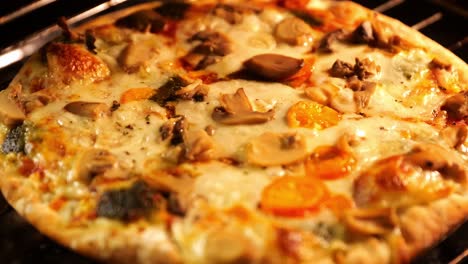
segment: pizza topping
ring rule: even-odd
[[[206,131],[202,130],[195,131],[189,131],[184,134],[185,154],[185,158],[191,161],[208,161],[214,159],[216,155],[216,150],[214,140],[208,135]]]
[[[306,175],[311,176],[329,180],[338,179],[346,176],[354,169],[356,161],[352,154],[350,153],[348,149],[344,149],[339,147],[331,146],[321,146],[316,148],[313,153],[310,157],[306,162]]]
[[[88,50],[94,54],[98,53],[96,51],[97,48],[95,42],[96,42],[96,38],[93,31],[91,30],[86,30],[85,35],[85,44]]]
[[[305,159],[308,154],[305,138],[295,134],[280,134],[267,132],[252,140],[248,145],[246,151],[246,158],[249,163],[261,166],[271,166],[291,164]]]
[[[287,113],[287,118],[288,126],[293,127],[303,127],[316,129],[321,130],[337,124],[340,120],[340,114],[331,108],[312,101],[299,101],[290,108]]]
[[[303,241],[303,237],[301,233],[293,230],[289,230],[284,228],[277,228],[276,231],[277,242],[280,249],[286,254],[293,257],[298,258],[299,254],[300,247]]]
[[[208,66],[217,62],[221,56],[224,56],[232,52],[231,43],[229,39],[224,35],[218,32],[213,31],[209,30],[205,30],[197,33],[188,39],[188,42],[194,42],[196,41],[201,43],[194,47],[187,55],[182,58],[182,60],[195,70],[200,70],[205,68]]]
[[[230,42],[228,38],[224,35],[218,32],[208,31],[210,30],[204,30],[206,31],[201,31],[197,33],[187,40],[188,42],[201,41],[201,43],[194,48],[192,52],[207,55],[212,55],[225,56],[231,52]]]
[[[412,149],[412,151],[405,155],[404,161],[419,167],[424,170],[429,171],[437,171],[446,179],[450,179],[455,181],[464,183],[467,182],[468,172],[464,168],[463,163],[465,162],[458,160],[456,156],[447,151],[438,145],[433,145],[427,144],[418,146]]]
[[[18,97],[18,101],[22,108],[26,114],[33,112],[33,111],[46,105],[51,101],[51,98],[48,96],[39,92],[35,92],[37,93],[27,94],[23,94],[19,96]]]
[[[70,30],[70,29],[67,23],[66,18],[62,16],[57,20],[57,24],[62,30],[62,34],[65,39],[70,42],[75,42],[80,40],[80,36],[76,33]]]
[[[445,64],[437,59],[433,59],[428,66],[431,70],[434,77],[440,89],[445,90],[457,92],[460,91],[458,73],[457,71],[453,70],[451,64]]]
[[[186,12],[187,12],[191,5],[188,3],[176,1],[177,2],[165,2],[160,6],[154,9],[157,13],[164,17],[176,20],[180,20],[184,18]]]
[[[149,188],[147,184],[142,181],[137,181],[130,186],[130,187],[106,191],[100,198],[97,205],[97,216],[126,221],[131,221],[143,217],[148,216],[152,209],[156,206],[154,197],[156,193]]]
[[[159,105],[164,106],[169,102],[172,101],[176,101],[178,97],[176,93],[183,87],[189,85],[188,81],[179,76],[174,76],[170,78],[167,82],[157,89],[155,95],[150,98],[153,101],[157,102]]]
[[[328,191],[326,186],[320,181],[310,177],[305,177],[285,176],[276,179],[263,190],[260,204],[260,208],[264,211],[275,215],[289,217],[298,217],[306,215],[309,212],[313,212],[318,210],[322,201],[328,196]]]
[[[350,77],[354,75],[354,68],[352,64],[342,61],[338,59],[338,60],[335,61],[330,70],[330,75],[333,77],[342,78],[346,78]]]
[[[109,112],[109,107],[104,103],[96,102],[92,102],[77,101],[66,104],[64,107],[65,110],[73,114],[78,115],[84,117],[95,119],[102,117],[108,114]]]
[[[132,88],[127,90],[121,95],[120,100],[120,104],[124,104],[129,102],[134,101],[142,100],[150,98],[154,95],[156,91],[153,88],[149,87],[143,87],[141,88]]]
[[[463,121],[468,124],[468,91],[464,91],[450,97],[445,101],[441,108],[441,109],[446,111],[448,115],[449,120],[457,122],[462,121]]]
[[[136,30],[142,32],[148,32],[157,33],[163,30],[166,23],[164,19],[159,14],[152,10],[143,10],[130,14],[129,16],[118,19],[115,24],[119,27],[123,27]]]
[[[167,201],[167,210],[171,213],[177,215],[184,215],[191,202],[191,193],[195,180],[190,173],[178,167],[168,169],[142,175],[144,180],[152,189],[156,190],[163,195],[163,196]]]
[[[331,107],[343,113],[358,113],[363,111],[368,105],[372,96],[376,89],[376,82],[364,81],[359,80],[356,76],[353,76],[348,79],[347,86],[348,87],[339,91],[329,98],[329,102]]]
[[[14,153],[24,153],[25,151],[25,136],[26,130],[24,125],[20,125],[16,127],[9,130],[2,144],[2,152],[5,154],[13,152]]]
[[[304,45],[309,42],[311,38],[312,28],[306,23],[302,20],[298,18],[294,17],[283,19],[275,28],[274,34],[277,40],[287,43],[291,45]]]
[[[345,32],[341,29],[327,33],[322,39],[321,39],[317,48],[317,51],[320,52],[325,53],[329,53],[333,52],[332,45],[336,40],[340,40],[344,38],[345,36]]]
[[[89,183],[93,178],[99,175],[103,175],[107,171],[113,168],[117,161],[114,155],[108,151],[103,149],[89,149],[82,154],[81,157],[77,163],[77,172],[76,170],[77,179],[85,183]]]
[[[137,42],[132,42],[128,44],[121,54],[119,58],[119,63],[123,70],[128,73],[132,73],[136,72],[141,68],[147,67],[151,61],[159,52],[156,50],[154,41],[150,40],[141,40]]]
[[[226,94],[221,95],[221,106],[213,109],[212,118],[216,121],[226,125],[253,124],[259,124],[264,123],[274,118],[275,111],[273,109],[266,112],[258,112],[254,111],[245,93],[243,88],[239,88],[234,95]]]
[[[106,78],[110,75],[110,71],[107,65],[96,56],[80,45],[76,44],[71,44],[53,43],[47,46],[47,61],[49,72],[62,82],[68,84],[76,80],[84,80],[92,82],[100,81]]]
[[[283,80],[291,76],[297,72],[302,68],[304,60],[277,54],[261,54],[255,56],[243,63],[247,71],[252,74],[268,81],[274,81]]]
[[[352,232],[364,235],[382,235],[389,232],[394,229],[397,224],[397,216],[395,210],[390,208],[357,208],[349,210],[344,213],[344,222],[349,230]]]
[[[11,126],[16,124],[20,122],[26,118],[25,114],[21,108],[11,99],[9,97],[9,90],[2,90],[4,91],[0,91],[0,121],[8,126]]]
[[[371,22],[367,21],[365,21],[362,23],[352,32],[351,37],[351,41],[354,43],[363,44],[367,44],[371,43],[375,40],[374,38],[374,34]]]
[[[363,80],[373,76],[380,71],[380,67],[378,66],[372,61],[367,58],[360,60],[359,58],[355,58],[355,62],[354,66],[349,63],[340,60],[336,60],[332,66],[329,72],[332,77],[343,78],[349,78],[355,75],[359,80]]]
[[[186,86],[182,88],[176,92],[177,97],[184,100],[192,100],[196,102],[200,102],[204,101],[206,95],[208,94],[209,90],[209,86],[202,84],[201,85],[201,81],[198,81]]]
[[[231,52],[231,47],[229,39],[225,36],[217,32],[206,30],[197,33],[187,40],[190,42],[201,41],[201,43],[192,49],[187,55],[182,58],[185,63],[195,70],[200,70],[206,68],[206,67],[219,61],[219,58],[228,54]]]
[[[464,125],[461,125],[457,126],[450,126],[444,129],[441,133],[442,136],[449,146],[458,150],[463,153],[467,153],[468,151],[468,128]]]
[[[398,206],[405,205],[409,203],[426,202],[445,197],[452,192],[454,182],[465,184],[467,177],[467,172],[464,168],[464,162],[451,153],[441,147],[434,145],[422,145],[414,148],[408,154],[392,156],[379,161],[371,168],[360,175],[354,183],[354,197],[357,204],[362,205],[382,202],[385,203],[386,199],[390,199],[393,205]],[[399,193],[404,193],[404,196],[400,196]]]
[[[175,123],[172,130],[172,137],[170,143],[170,144],[174,146],[179,144],[183,142],[183,136],[186,129],[187,123],[185,117],[180,117]]]
[[[222,18],[231,24],[238,24],[242,22],[244,16],[258,11],[258,10],[255,9],[247,6],[236,5],[226,4],[217,4],[213,10],[212,13],[216,16]]]

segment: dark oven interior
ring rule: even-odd
[[[138,2],[146,2],[142,0],[82,0],[78,1],[56,0],[18,0],[14,1],[1,1],[0,6],[0,70],[0,90],[6,86],[22,64],[22,59],[45,42],[58,34],[58,29],[54,25],[59,16],[64,16],[73,23],[77,23],[98,13],[105,12]],[[464,0],[364,0],[357,0],[360,4],[400,20],[418,30],[452,51],[464,60],[468,62],[468,2]],[[39,233],[9,207],[0,194],[0,262],[7,264],[45,263],[50,264],[67,263],[85,264],[94,263],[93,261],[73,253],[65,249]],[[454,264],[461,263],[468,263],[468,222],[451,234],[436,247],[429,250],[413,262],[416,263],[439,264],[446,263]]]

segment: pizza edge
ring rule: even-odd
[[[40,201],[35,189],[28,185],[28,180],[20,175],[12,174],[6,175],[2,172],[0,176],[0,185],[3,193],[10,204],[23,216],[39,230],[64,245],[85,255],[100,259],[117,263],[180,263],[182,258],[174,242],[161,230],[164,246],[151,247],[143,235],[136,235],[123,228],[118,229],[109,227],[105,229],[70,228],[64,223],[59,214]],[[465,220],[468,213],[468,196],[453,195],[424,206],[414,206],[410,208],[400,217],[401,229],[406,231],[406,235],[411,239],[407,241],[400,239],[396,242],[395,257],[394,262],[405,263],[433,245]],[[468,65],[449,51],[434,41],[396,20],[380,14],[374,13],[378,18],[392,26],[396,32],[400,32],[405,38],[422,46],[440,58],[448,62],[458,68],[461,82],[468,81]],[[144,4],[107,14],[76,28],[80,31],[102,24],[111,23],[117,19],[135,11],[158,6],[154,4]],[[374,241],[370,240],[369,246],[362,256],[357,256],[351,252],[345,259],[345,263],[358,259],[359,263],[375,263]],[[357,4],[349,2],[355,8],[364,8]]]
[[[6,175],[0,174],[0,179],[1,189],[6,199],[18,213],[24,217],[37,229],[41,232],[64,246],[87,256],[113,263],[181,263],[181,258],[180,253],[176,249],[176,245],[171,241],[166,232],[162,229],[154,229],[151,235],[158,237],[158,247],[154,246],[155,240],[144,233],[139,233],[134,229],[129,231],[124,225],[101,225],[90,228],[86,227],[73,227],[67,226],[67,224],[58,213],[39,200],[39,196],[36,189],[29,185],[27,179],[19,175]]]

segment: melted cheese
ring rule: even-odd
[[[73,101],[100,102],[110,107],[128,89],[146,87],[157,89],[173,76],[187,73],[174,61],[185,55],[195,46],[186,40],[202,29],[223,32],[229,39],[233,51],[205,70],[214,73],[221,79],[241,69],[244,61],[258,54],[273,53],[299,58],[309,56],[311,46],[296,47],[277,42],[273,34],[275,25],[290,14],[268,8],[259,14],[247,15],[240,24],[230,24],[221,18],[211,15],[184,20],[177,26],[176,43],[164,36],[147,33],[132,33],[128,40],[121,43],[111,43],[98,39],[96,43],[98,52],[96,56],[111,69],[111,77],[100,81],[90,83],[79,81],[48,87],[42,91],[53,99],[49,104],[33,110],[26,119],[32,124],[31,141],[28,146],[28,153],[36,163],[48,165],[43,178],[35,177],[53,189],[42,196],[43,202],[50,202],[59,197],[65,197],[71,201],[60,211],[64,218],[69,219],[82,208],[75,202],[85,197],[95,197],[86,183],[78,181],[74,169],[80,161],[77,157],[85,150],[94,148],[107,150],[114,155],[121,169],[128,173],[128,177],[147,175],[166,168],[185,167],[193,179],[187,199],[188,215],[185,219],[175,219],[173,227],[174,239],[181,247],[184,258],[193,263],[204,263],[210,236],[222,231],[226,223],[229,234],[238,232],[240,241],[248,241],[259,253],[266,251],[273,228],[271,222],[311,233],[320,222],[339,226],[338,218],[327,209],[304,218],[284,219],[262,213],[258,208],[263,189],[275,179],[287,175],[304,173],[299,163],[297,172],[289,166],[256,167],[248,163],[245,149],[249,142],[267,132],[297,134],[305,138],[307,153],[312,153],[317,147],[335,145],[345,134],[356,142],[350,147],[356,159],[356,168],[344,178],[325,182],[331,194],[340,194],[352,199],[353,184],[356,178],[378,160],[391,156],[406,153],[419,143],[445,144],[439,137],[438,128],[423,122],[433,120],[433,110],[438,109],[447,96],[439,91],[433,82],[428,81],[428,64],[432,59],[424,50],[416,49],[392,55],[366,46],[335,43],[331,54],[314,54],[315,62],[311,80],[326,79],[345,95],[352,98],[352,92],[343,79],[330,77],[328,71],[337,59],[353,64],[355,58],[372,60],[381,70],[369,80],[377,83],[377,87],[363,113],[365,117],[356,113],[343,114],[338,124],[322,130],[288,126],[285,118],[290,107],[299,101],[310,100],[304,93],[304,87],[296,89],[281,83],[240,80],[224,80],[205,85],[209,92],[202,102],[178,100],[175,106],[175,114],[184,116],[188,124],[186,133],[211,128],[215,133],[210,137],[220,151],[220,157],[239,161],[241,165],[229,165],[218,160],[179,165],[164,159],[171,148],[168,141],[161,140],[160,128],[168,122],[166,109],[153,101],[144,99],[123,104],[117,109],[97,119],[80,116],[63,110],[66,104]],[[223,125],[212,118],[213,109],[221,105],[221,96],[235,93],[239,88],[243,89],[254,111],[261,112],[274,111],[274,118],[264,123],[252,125]],[[143,43],[154,46],[157,56],[152,56],[135,72],[126,72],[120,65],[121,56],[130,43]],[[52,78],[37,55],[28,63],[15,82],[24,86],[24,91],[28,93],[32,90],[34,79],[40,75],[46,85]],[[241,223],[224,211],[236,206],[246,207],[252,220]],[[311,1],[309,6],[324,10],[329,4],[322,1]],[[312,43],[316,43],[323,33],[319,32]],[[3,126],[0,138],[4,138],[6,130]],[[209,217],[202,214],[216,211]],[[103,224],[99,218],[96,225]],[[323,242],[326,247],[331,245]]]

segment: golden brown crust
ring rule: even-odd
[[[181,258],[174,244],[167,235],[165,230],[161,228],[149,228],[142,230],[135,226],[125,226],[113,224],[102,224],[92,223],[88,226],[78,227],[72,227],[67,225],[63,218],[49,207],[40,201],[39,197],[39,193],[25,177],[10,173],[6,175],[2,172],[0,175],[0,183],[1,189],[6,199],[15,209],[18,213],[24,217],[41,232],[58,242],[82,254],[111,263],[158,263],[162,264],[171,263],[181,263]]]
[[[413,258],[424,250],[428,249],[463,222],[467,218],[468,212],[468,196],[453,195],[445,199],[434,202],[428,205],[420,206],[415,206],[409,209],[400,216],[400,226],[402,238],[397,245],[397,259],[402,263],[407,263]]]
[[[377,13],[374,15],[380,20],[386,23],[392,27],[394,32],[416,46],[422,47],[431,53],[432,53],[434,58],[437,58],[447,64],[453,65],[458,71],[460,83],[468,83],[468,65],[461,59],[441,45],[433,40],[429,38],[420,32],[411,28],[399,21],[390,17]]]

